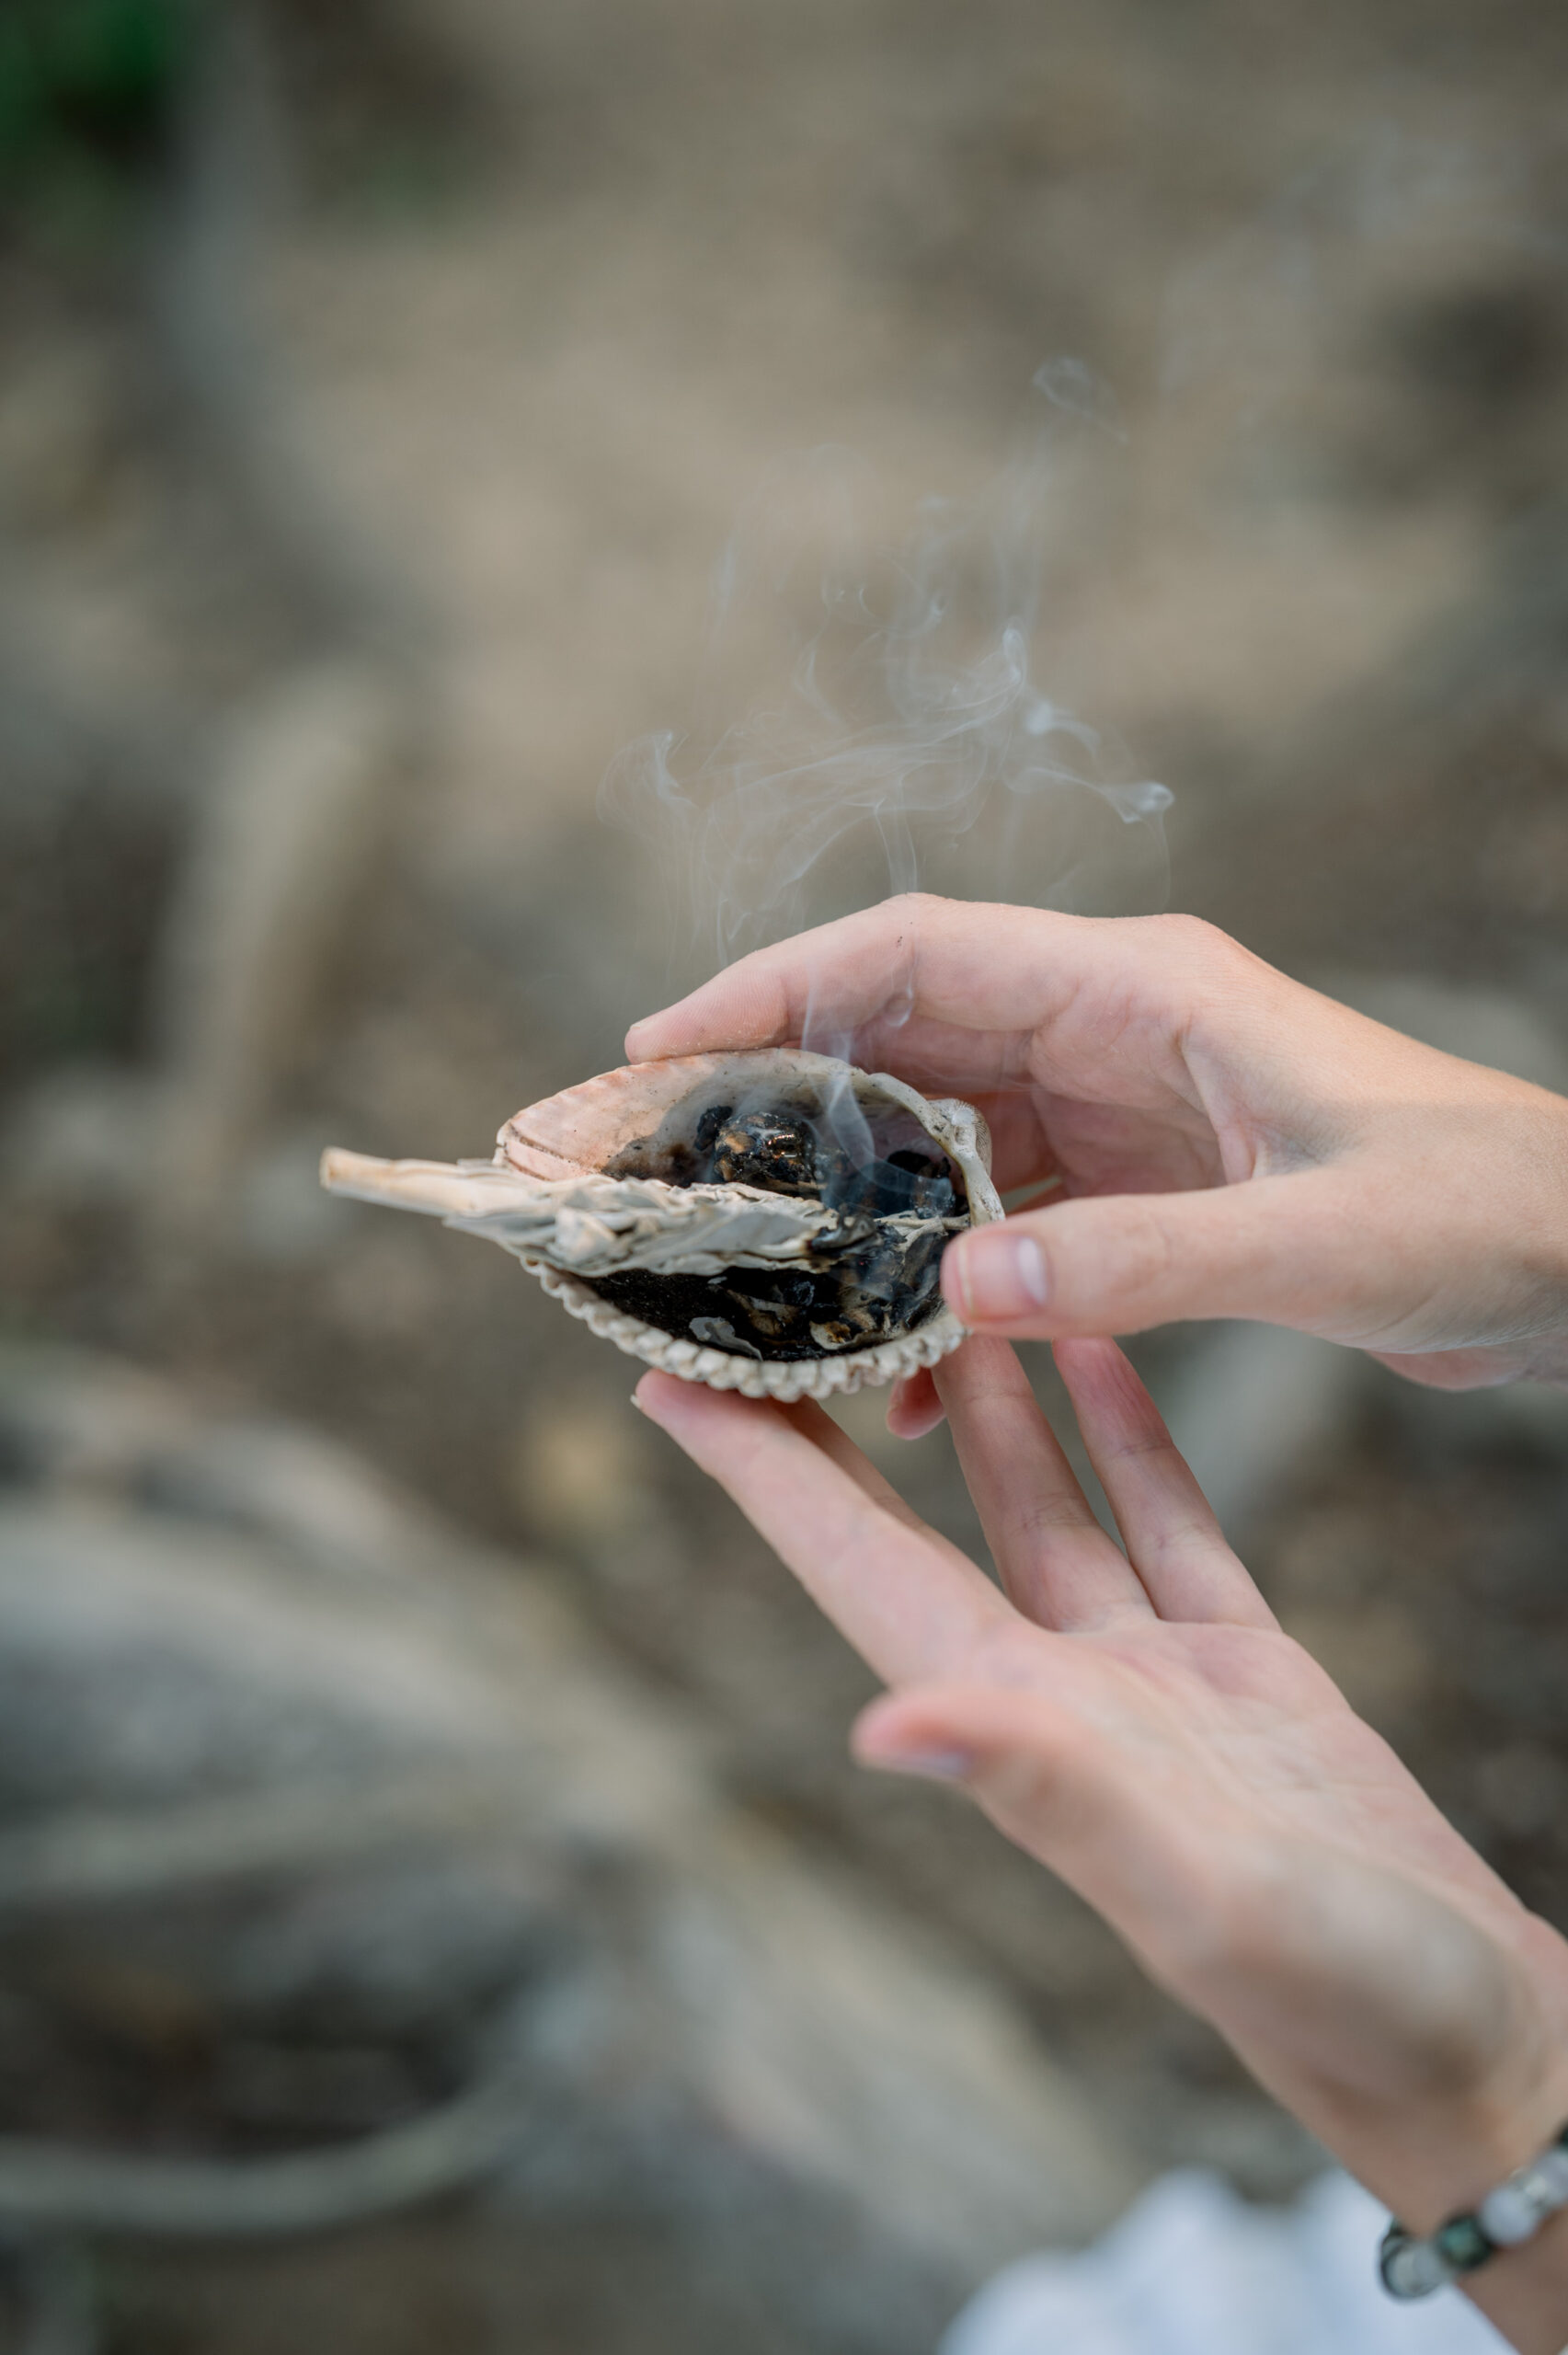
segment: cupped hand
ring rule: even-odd
[[[1216,2026],[1262,2081],[1417,2230],[1468,2203],[1542,2147],[1568,2115],[1568,1947],[1500,1883],[1305,1652],[1287,1637],[1229,1545],[1136,1375],[1113,1343],[1080,1338],[1057,1350],[1091,1457],[1126,1540],[1126,1555],[1099,1526],[1009,1347],[977,1338],[944,1363],[936,1377],[1001,1586],[918,1519],[820,1407],[746,1401],[655,1373],[643,1378],[637,1402],[735,1500],[892,1690],[861,1718],[854,1743],[864,1763],[944,1775],[962,1784],[1004,1832],[1059,1874],[1105,1917],[1156,1979]],[[1568,2259],[1554,2272],[1515,2257],[1478,2279],[1478,2298],[1525,2348],[1557,2348],[1568,2326]]]
[[[1132,1332],[1171,1320],[1230,1316],[1278,1322],[1368,1350],[1418,1380],[1454,1387],[1526,1376],[1568,1383],[1568,1099],[1422,1046],[1289,980],[1211,927],[1186,917],[1100,920],[918,897],[898,899],[740,960],[679,1005],[633,1027],[626,1051],[643,1059],[716,1048],[805,1042],[979,1103],[992,1127],[1000,1186],[1055,1183],[1048,1200],[955,1243],[943,1267],[946,1296],[971,1328],[1023,1338]],[[928,1376],[898,1393],[890,1420],[910,1436],[941,1413]]]

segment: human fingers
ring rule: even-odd
[[[925,1532],[928,1526],[862,1451],[816,1400],[804,1399],[777,1408],[787,1422],[851,1478],[880,1508],[912,1530]]]
[[[1396,1327],[1407,1310],[1415,1270],[1400,1267],[1402,1240],[1369,1217],[1350,1174],[1324,1167],[1178,1193],[1116,1195],[1069,1200],[958,1235],[944,1256],[941,1282],[947,1301],[969,1328],[1013,1338],[1058,1338],[1133,1332],[1173,1320],[1220,1317],[1257,1318],[1364,1343]]]
[[[1181,1803],[1182,1777],[1173,1786],[1159,1736],[1125,1712],[1104,1705],[1094,1657],[1064,1637],[1039,1685],[1026,1687],[962,1683],[920,1683],[871,1703],[853,1729],[852,1753],[865,1766],[941,1779],[966,1789],[1006,1835],[1068,1881],[1169,1984],[1173,1952],[1191,1941],[1193,1924],[1219,1921],[1225,1855],[1224,1831],[1201,1812],[1196,1822]]]
[[[1467,2076],[1484,2065],[1483,2044],[1508,2018],[1496,1939],[1476,1910],[1406,1874],[1395,1835],[1379,1860],[1270,1821],[1229,1777],[1191,1772],[1184,1759],[1139,1738],[1145,1729],[1135,1713],[1103,1714],[1093,1704],[1093,1657],[1066,1647],[1044,1690],[945,1683],[883,1696],[864,1711],[851,1736],[853,1756],[869,1767],[931,1777],[963,1787],[1007,1835],[1054,1870],[1103,1914],[1156,1977],[1224,2032],[1266,2085],[1322,2131],[1325,2094],[1356,2090],[1364,2131],[1371,2096],[1404,2111],[1438,2071]]]
[[[871,1703],[853,1729],[852,1752],[863,1765],[947,1781],[967,1791],[1007,1835],[1057,1872],[1110,1922],[1164,1984],[1212,2018],[1275,2089],[1303,2071],[1368,2089],[1425,2046],[1453,2060],[1471,2022],[1483,2036],[1495,2022],[1495,2006],[1454,1996],[1492,1942],[1493,1918],[1466,1896],[1411,1873],[1399,1829],[1383,1834],[1383,1854],[1359,1855],[1342,1838],[1320,1838],[1258,1804],[1243,1778],[1213,1768],[1163,1723],[1158,1688],[1140,1687],[1135,1706],[1113,1688],[1106,1662],[1078,1644],[1045,1637],[1031,1684],[918,1683]]]
[[[1081,1631],[1151,1616],[1151,1604],[1136,1573],[1097,1521],[1038,1404],[1013,1350],[1005,1342],[970,1340],[938,1368],[935,1381],[947,1410],[961,1465],[1005,1590],[1023,1615],[1050,1629]]]
[[[996,987],[994,971],[982,1005],[977,993],[984,968],[985,916],[1007,915],[1032,928],[1037,912],[983,909],[914,894],[897,898],[756,952],[722,971],[678,1004],[633,1026],[625,1045],[634,1061],[724,1047],[759,1047],[800,1041],[810,1025],[852,1034],[892,1016],[952,1022],[967,1031],[994,1025],[1013,1031],[1024,1018]]]
[[[1434,1351],[1368,1350],[1368,1354],[1397,1375],[1420,1386],[1447,1390],[1462,1390],[1494,1384],[1505,1379],[1530,1378],[1562,1381],[1562,1373],[1532,1362],[1533,1352],[1526,1345],[1510,1351],[1493,1346],[1478,1346]]]
[[[975,1565],[934,1532],[897,1519],[848,1471],[772,1402],[752,1401],[655,1373],[642,1377],[635,1403],[727,1491],[876,1673],[891,1684],[937,1674],[966,1655],[983,1635],[1013,1619],[1009,1604]]]
[[[1310,997],[1209,926],[1180,917],[1104,919],[911,893],[742,958],[676,1005],[632,1026],[625,1051],[635,1061],[721,1048],[766,1047],[828,1036],[886,1035],[906,1025],[921,1055],[979,1086],[1018,1077],[1016,1048],[995,1045],[1046,1034],[1045,1064],[1051,1062],[1050,1035],[1059,1023],[1071,1037],[1074,1076],[1136,1040],[1128,1064],[1144,1078],[1163,1057],[1145,1051],[1150,1035],[1173,1042],[1202,1002],[1225,995],[1217,986],[1243,968],[1257,988]],[[979,1037],[985,1062],[977,1067],[966,1040]],[[1049,1068],[1031,1074],[1050,1085]]]
[[[1278,1623],[1227,1541],[1200,1487],[1177,1450],[1148,1392],[1122,1351],[1107,1338],[1060,1341],[1054,1350],[1089,1454],[1127,1546],[1128,1556],[1154,1608],[1166,1621],[1223,1622],[1274,1628]]]
[[[913,1442],[941,1426],[946,1413],[929,1368],[924,1368],[897,1382],[890,1395],[887,1416],[887,1427],[893,1436]]]

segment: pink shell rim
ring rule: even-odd
[[[512,1114],[498,1133],[496,1158],[524,1170],[541,1158],[560,1163],[563,1168],[597,1169],[633,1138],[645,1132],[704,1080],[737,1063],[758,1069],[773,1063],[798,1071],[804,1063],[830,1064],[835,1060],[779,1048],[713,1051],[612,1067]],[[536,1121],[542,1135],[530,1135],[519,1124]]]
[[[495,1161],[535,1176],[602,1170],[603,1162],[669,1113],[702,1083],[727,1071],[759,1074],[770,1066],[798,1075],[845,1074],[921,1119],[942,1101],[925,1097],[893,1076],[810,1051],[773,1047],[706,1051],[614,1067],[513,1113],[497,1133]],[[981,1132],[984,1124],[973,1107],[964,1107]],[[547,1172],[535,1166],[543,1161],[559,1166]]]

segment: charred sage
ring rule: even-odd
[[[963,1337],[939,1290],[940,1259],[948,1241],[965,1227],[1000,1216],[983,1122],[966,1104],[926,1099],[899,1081],[797,1050],[681,1058],[611,1072],[521,1112],[502,1129],[493,1162],[438,1166],[328,1154],[322,1177],[332,1189],[436,1214],[510,1251],[575,1315],[626,1351],[691,1379],[783,1398],[849,1390],[935,1362]]]

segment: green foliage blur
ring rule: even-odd
[[[9,221],[66,230],[105,225],[122,212],[146,183],[165,143],[174,99],[189,57],[200,0],[0,0],[0,201]]]

